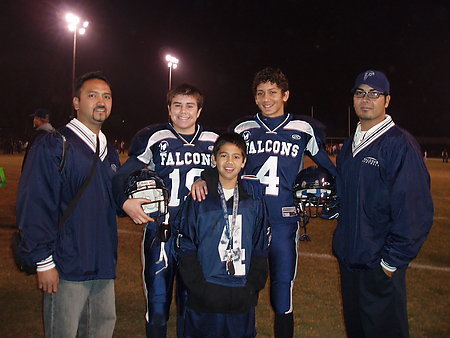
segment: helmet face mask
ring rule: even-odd
[[[128,178],[125,187],[125,192],[128,198],[144,198],[152,201],[141,205],[145,213],[156,219],[165,215],[168,213],[169,194],[162,179],[153,171],[147,169],[143,169],[132,173]]]
[[[303,217],[313,218],[318,217],[325,213],[325,210],[336,201],[337,197],[336,196],[335,181],[331,174],[327,170],[322,167],[311,166],[301,171],[297,176],[293,187],[294,199],[299,215]]]

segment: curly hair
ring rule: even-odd
[[[258,72],[256,74],[253,81],[252,88],[253,94],[255,97],[258,84],[269,82],[276,84],[282,91],[284,93],[289,90],[289,86],[288,81],[286,77],[280,69],[275,69],[270,67],[266,67]]]

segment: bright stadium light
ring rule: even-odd
[[[172,69],[176,69],[178,65],[179,61],[179,59],[170,55],[166,55],[166,59],[169,70],[169,83],[168,87],[170,91],[171,90],[172,84]]]
[[[87,27],[89,26],[89,22],[88,21],[84,21],[80,28],[79,26],[81,19],[77,16],[71,13],[67,13],[65,17],[66,21],[67,22],[69,31],[73,32],[73,45],[72,80],[72,96],[74,93],[75,71],[76,59],[76,52],[77,34],[84,35],[86,32]]]

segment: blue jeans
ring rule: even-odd
[[[114,280],[108,279],[106,280],[93,280],[78,282],[60,280],[57,293],[48,294],[44,292],[44,304],[43,308],[45,336],[53,338],[58,337],[76,337],[78,331],[78,337],[112,337],[116,319],[114,285]]]

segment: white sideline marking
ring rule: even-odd
[[[408,266],[411,268],[436,271],[450,272],[450,268],[448,267],[438,267],[416,263],[412,263]],[[328,254],[322,254],[303,252],[299,252],[299,255],[302,256],[306,257],[324,259],[331,260],[335,260],[337,259],[333,256]],[[142,231],[133,231],[121,229],[118,229],[118,233],[122,233],[140,235],[142,235]]]
[[[437,271],[450,272],[450,268],[448,267],[439,267],[428,265],[421,264],[417,263],[410,263],[409,267],[411,268],[429,270]],[[334,256],[326,254],[318,254],[314,253],[300,252],[299,255],[302,256],[314,258],[318,258],[330,260],[334,260],[336,259]]]
[[[411,262],[410,267],[414,268],[423,269],[429,270],[438,271],[450,272],[450,268],[446,267],[438,267],[427,265],[416,263],[412,263]]]
[[[433,199],[436,200],[443,200],[441,199],[445,200],[450,199],[450,196],[439,196],[433,195]]]
[[[118,232],[121,233],[132,234],[141,235],[143,234],[143,230],[137,231],[133,231],[121,229],[118,229]]]

